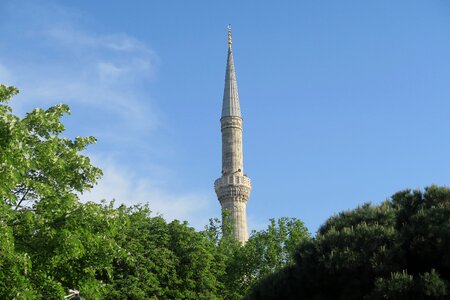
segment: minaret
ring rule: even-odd
[[[233,58],[231,26],[229,24],[228,29],[228,53],[223,101],[221,118],[222,146],[222,176],[215,181],[215,190],[222,208],[222,212],[227,210],[233,227],[233,237],[244,244],[248,238],[248,233],[246,217],[246,207],[251,189],[251,180],[244,174],[243,163],[242,132],[242,120]]]

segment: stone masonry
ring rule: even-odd
[[[248,238],[248,233],[246,215],[246,207],[251,191],[251,180],[244,173],[243,166],[242,127],[242,120],[233,58],[231,34],[231,28],[229,25],[228,30],[228,54],[223,101],[221,120],[222,144],[222,176],[214,182],[215,190],[222,208],[222,212],[228,211],[230,220],[233,226],[233,237],[244,244]]]

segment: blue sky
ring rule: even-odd
[[[221,175],[220,115],[226,62],[226,27],[230,22],[233,27],[233,47],[244,125],[244,171],[253,179],[253,190],[248,206],[249,229],[263,229],[270,219],[286,216],[301,218],[313,233],[331,215],[366,202],[378,203],[403,188],[422,188],[432,184],[449,185],[450,179],[450,0],[358,1],[133,1],[7,1],[0,2],[0,82],[17,86],[22,92],[12,102],[15,112],[22,115],[36,106],[45,107],[62,102],[70,104],[72,115],[64,119],[68,136],[95,135],[99,142],[86,151],[104,171],[104,177],[93,191],[82,196],[83,200],[115,199],[128,204],[148,202],[153,210],[169,219],[182,218],[200,230],[210,218],[220,216],[220,207],[213,189],[213,181]]]

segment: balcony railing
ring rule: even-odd
[[[216,188],[221,186],[234,185],[240,185],[251,186],[251,180],[247,176],[237,175],[229,175],[220,178],[215,181],[214,185]]]

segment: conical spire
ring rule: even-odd
[[[225,80],[225,84],[223,100],[222,113],[221,117],[225,117],[232,116],[241,117],[238,91],[235,70],[233,57],[232,50],[232,41],[231,24],[228,27],[228,53],[226,73]]]

